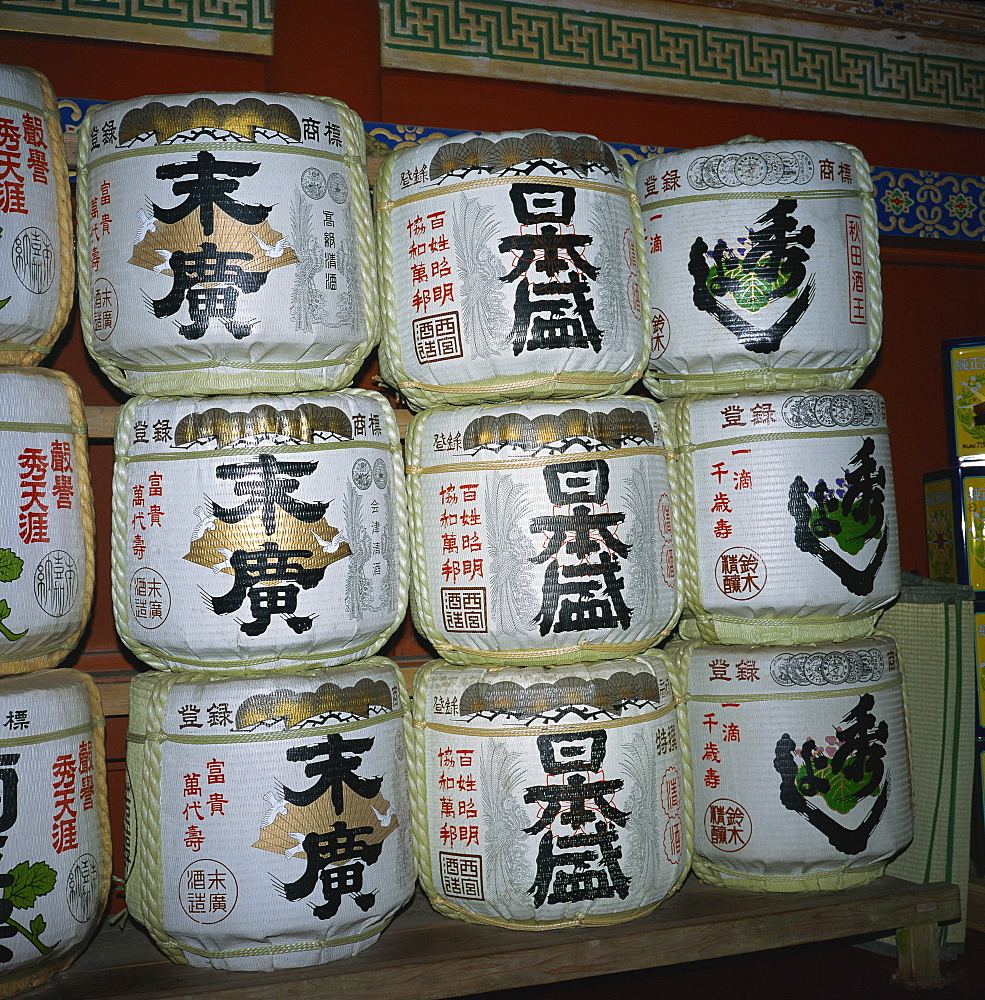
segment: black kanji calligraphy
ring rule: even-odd
[[[296,881],[280,886],[287,900],[298,901],[311,895],[320,880],[325,903],[313,907],[313,915],[320,919],[329,919],[338,912],[343,896],[350,895],[363,912],[370,910],[375,901],[375,893],[363,893],[363,873],[365,867],[376,863],[382,851],[382,843],[370,844],[359,838],[374,834],[373,827],[349,827],[343,819],[334,823],[330,832],[312,832],[305,835],[301,843],[306,858],[306,870]]]
[[[320,583],[327,567],[307,567],[297,560],[310,558],[314,553],[309,549],[284,549],[276,542],[263,542],[258,550],[234,550],[228,560],[234,573],[234,584],[227,594],[206,598],[214,613],[218,615],[229,614],[239,609],[248,595],[253,620],[240,623],[240,630],[249,635],[263,635],[275,614],[283,616],[287,625],[298,634],[310,630],[313,623],[313,616],[296,616],[298,589],[312,589]]]
[[[235,481],[234,494],[248,499],[236,507],[226,508],[212,502],[210,508],[213,516],[228,524],[236,524],[260,510],[265,533],[271,537],[276,531],[276,511],[278,507],[291,517],[304,523],[313,524],[325,516],[329,502],[305,502],[291,496],[300,486],[300,477],[313,475],[319,464],[315,462],[281,461],[271,454],[262,453],[253,461],[218,466],[215,474],[217,479]]]
[[[207,331],[211,320],[218,320],[235,339],[243,339],[251,333],[256,320],[238,321],[235,316],[239,293],[255,293],[266,281],[267,271],[248,271],[234,261],[248,262],[254,260],[254,254],[237,251],[219,251],[215,243],[207,241],[200,244],[200,251],[192,254],[176,250],[169,255],[168,266],[172,272],[172,287],[164,298],[149,301],[155,317],[162,318],[175,314],[187,300],[190,324],[177,324],[180,335],[190,340],[200,339]]]
[[[813,276],[804,284],[807,275],[806,264],[810,257],[806,250],[814,245],[816,235],[813,227],[806,225],[800,228],[793,214],[797,207],[795,199],[779,199],[775,206],[756,220],[756,226],[733,248],[720,238],[711,252],[704,238],[697,237],[691,247],[688,267],[693,279],[693,302],[698,309],[709,314],[736,338],[745,349],[754,353],[772,353],[778,350],[783,339],[805,314],[814,296],[815,282]],[[797,293],[794,300],[778,319],[766,327],[759,327],[720,300],[727,296],[745,313],[757,313],[770,304]]]
[[[835,727],[839,745],[831,759],[819,751],[812,739],[805,740],[799,751],[800,765],[796,758],[796,743],[787,732],[776,742],[774,768],[780,776],[779,798],[784,807],[800,815],[826,838],[835,849],[847,855],[858,855],[865,849],[886,808],[890,792],[890,778],[885,772],[885,744],[889,735],[886,721],[877,721],[872,713],[875,698],[869,693],[863,693],[855,707],[842,718],[845,728]],[[832,811],[843,814],[851,812],[865,799],[876,798],[866,816],[855,828],[841,824],[830,814],[807,800],[819,795]]]
[[[175,181],[171,188],[175,195],[186,195],[185,201],[170,209],[153,204],[154,217],[168,224],[178,223],[198,208],[204,236],[212,236],[215,229],[214,209],[218,208],[227,215],[245,225],[255,225],[265,221],[273,206],[243,204],[228,196],[239,188],[238,178],[255,176],[261,164],[232,161],[221,161],[207,151],[200,151],[193,161],[159,165],[156,170],[157,179]],[[186,176],[189,180],[175,180]]]
[[[299,791],[284,787],[284,799],[293,805],[304,806],[310,805],[327,792],[331,792],[331,801],[336,815],[341,815],[343,808],[343,787],[347,786],[360,797],[370,799],[379,794],[382,784],[382,777],[365,778],[354,773],[362,762],[361,754],[368,752],[373,746],[374,738],[354,739],[344,739],[340,734],[329,734],[323,742],[310,746],[289,748],[286,759],[293,761],[309,761],[304,768],[307,777],[316,779],[315,783],[306,789]]]
[[[794,542],[800,550],[814,556],[839,579],[851,593],[863,596],[871,593],[888,548],[889,534],[885,527],[885,502],[886,470],[874,460],[875,439],[865,438],[858,452],[854,455],[845,471],[841,495],[830,488],[824,479],[820,479],[812,492],[801,475],[795,478],[788,491],[788,510],[794,521]],[[872,540],[879,539],[866,566],[858,566],[841,556],[826,542],[830,538],[843,552],[854,557]]]
[[[607,732],[600,729],[573,733],[549,733],[538,737],[537,744],[542,766],[547,776],[566,776],[563,784],[546,783],[525,789],[524,803],[538,805],[537,819],[523,832],[533,835],[543,832],[538,845],[535,880],[527,891],[533,896],[534,906],[628,896],[631,879],[621,868],[622,848],[617,844],[618,828],[626,825],[630,814],[619,809],[611,799],[624,785],[623,779],[605,779],[601,772],[605,756]]]
[[[511,186],[510,197],[516,219],[521,225],[521,233],[501,238],[499,252],[514,255],[514,267],[499,279],[508,283],[517,282],[514,303],[513,351],[516,356],[526,350],[591,347],[597,354],[601,349],[602,332],[593,321],[594,302],[589,282],[598,279],[599,271],[581,252],[593,242],[593,237],[575,233],[572,224],[575,207],[575,189],[565,186],[517,182]]]
[[[529,560],[535,564],[546,564],[541,607],[537,617],[541,635],[598,628],[629,627],[633,611],[621,596],[625,586],[620,560],[629,555],[632,546],[618,538],[616,531],[626,518],[624,513],[594,510],[605,502],[609,481],[608,465],[602,459],[544,467],[543,473],[548,495],[555,508],[567,506],[570,512],[538,516],[531,521],[529,530],[534,533],[548,536],[543,551]]]

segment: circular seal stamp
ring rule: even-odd
[[[798,150],[793,153],[797,163],[797,176],[795,182],[799,185],[805,185],[814,177],[814,164],[810,155],[802,150]]]
[[[757,186],[765,180],[769,172],[767,161],[761,154],[754,152],[747,152],[740,155],[735,165],[735,175],[740,184],[747,186]]]
[[[232,912],[238,900],[238,884],[234,874],[226,865],[213,859],[203,858],[191,862],[181,874],[177,888],[180,905],[189,918],[200,924],[214,924],[222,921]]]
[[[783,173],[780,179],[780,183],[784,185],[789,185],[795,183],[799,172],[799,165],[794,154],[789,152],[778,153],[783,165]]]
[[[711,801],[705,811],[703,822],[704,832],[709,844],[719,850],[730,853],[738,852],[747,845],[751,838],[752,826],[751,817],[741,804],[731,799],[722,798]]]
[[[723,157],[720,153],[708,157],[704,164],[702,172],[702,179],[707,187],[718,188],[725,186],[719,175],[719,166]]]
[[[719,164],[718,169],[719,178],[726,187],[736,187],[742,185],[742,180],[737,176],[736,169],[740,158],[739,154],[731,153],[723,156]]]
[[[336,204],[344,204],[348,198],[348,188],[345,177],[341,173],[333,172],[327,177],[327,190],[330,197]]]
[[[373,480],[378,489],[382,491],[387,489],[389,477],[387,466],[382,458],[377,458],[373,465]]]
[[[789,666],[794,657],[793,653],[781,653],[773,657],[770,664],[770,675],[779,685],[788,686],[793,684],[794,680],[790,673]]]
[[[686,174],[689,183],[695,190],[703,190],[708,186],[703,179],[704,166],[708,157],[700,157],[690,162]]]
[[[144,629],[155,629],[161,626],[167,618],[170,611],[171,603],[170,591],[164,578],[153,567],[145,566],[136,570],[131,578],[129,592],[131,619]]]
[[[721,592],[731,600],[746,601],[757,597],[764,587],[767,579],[767,571],[765,563],[759,554],[750,548],[735,546],[722,552],[716,560],[715,569],[716,584]]]
[[[90,304],[93,336],[100,341],[107,341],[114,331],[118,313],[118,303],[116,289],[106,278],[100,277],[93,282]]]
[[[62,617],[76,606],[82,585],[76,561],[69,552],[58,549],[47,553],[40,561],[34,575],[34,591],[37,602],[43,611],[51,617]]]
[[[324,173],[316,167],[308,167],[301,174],[300,186],[303,192],[309,199],[317,201],[324,197],[328,188],[328,182]]]
[[[761,154],[766,167],[766,173],[761,183],[768,184],[775,184],[782,176],[784,172],[784,164],[777,153],[770,151],[765,151]]]
[[[99,865],[94,855],[90,853],[84,853],[76,858],[68,874],[66,881],[66,903],[71,916],[79,923],[88,923],[97,914],[101,902]]]
[[[36,294],[42,294],[50,287],[58,268],[59,263],[50,239],[44,231],[36,227],[28,227],[21,231],[13,240],[11,246],[11,261],[14,272],[25,288]]]
[[[658,308],[651,306],[651,322],[650,326],[651,340],[651,361],[661,357],[667,350],[671,333],[669,320],[664,312]]]
[[[822,670],[828,683],[833,684],[842,684],[848,682],[852,672],[852,665],[849,656],[839,651],[830,651],[824,655]]]
[[[369,462],[363,458],[359,458],[353,465],[351,475],[352,481],[357,488],[364,491],[371,487],[373,480],[373,469]]]

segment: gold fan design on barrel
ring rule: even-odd
[[[300,522],[277,508],[275,512],[275,529],[272,535],[267,534],[260,513],[253,514],[234,524],[228,524],[207,514],[200,528],[201,533],[192,539],[188,553],[182,558],[219,572],[235,576],[236,572],[230,563],[230,556],[237,551],[255,552],[267,541],[273,540],[284,549],[307,551],[310,555],[293,557],[296,564],[307,570],[323,569],[351,555],[350,545],[339,537],[339,530],[327,523],[324,517],[311,524]],[[267,576],[264,581],[268,584],[286,581]]]
[[[269,103],[255,97],[243,98],[235,104],[219,104],[211,98],[197,97],[186,106],[152,102],[142,107],[132,109],[125,114],[119,128],[120,142],[124,145],[148,133],[153,133],[158,143],[165,143],[174,137],[183,133],[206,129],[219,129],[239,135],[251,142],[255,141],[257,128],[277,132],[297,142],[301,141],[301,126],[295,113],[282,104]]]
[[[399,822],[388,801],[380,793],[370,799],[363,798],[342,784],[343,807],[341,813],[336,813],[330,794],[322,795],[308,806],[298,806],[283,801],[271,821],[260,828],[258,840],[251,846],[301,860],[307,859],[305,852],[298,849],[305,835],[313,831],[328,831],[341,819],[349,829],[368,828],[373,832],[360,834],[360,842],[366,844],[379,844],[398,828]]]
[[[234,219],[216,207],[214,211],[214,232],[209,236],[205,236],[199,212],[193,212],[177,223],[167,224],[157,220],[136,245],[129,263],[171,277],[169,262],[174,251],[189,254],[201,253],[203,243],[210,242],[222,253],[246,254],[250,257],[236,257],[236,264],[242,271],[255,273],[268,272],[278,267],[297,263],[297,257],[284,236],[271,227],[267,221],[254,225],[246,225]]]

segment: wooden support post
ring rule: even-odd
[[[948,984],[948,979],[942,973],[940,965],[940,949],[939,928],[937,923],[923,923],[900,928],[896,932],[898,955],[898,963],[894,981],[908,987],[925,988],[938,988]]]

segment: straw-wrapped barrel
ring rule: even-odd
[[[0,679],[0,693],[4,722],[0,742],[0,997],[7,998],[45,983],[77,957],[98,927],[108,896],[111,874],[109,818],[106,790],[102,708],[94,682],[84,672],[62,669]]]
[[[185,399],[134,398],[120,410],[116,438],[117,463],[113,492],[113,596],[118,632],[135,653],[155,668],[217,670],[267,670],[334,665],[376,653],[405,616],[408,580],[407,534],[400,438],[392,408],[379,393],[354,389],[333,393]]]
[[[384,159],[375,186],[383,325],[379,364],[383,375],[416,409],[443,403],[462,404],[518,399],[614,395],[626,392],[645,370],[649,348],[642,312],[645,276],[640,269],[639,218],[623,167],[610,147],[591,136],[540,131],[459,135],[392,152]]]
[[[416,674],[411,772],[415,849],[421,883],[437,911],[466,921],[525,930],[541,930],[617,923],[648,913],[679,887],[688,871],[691,851],[690,783],[678,725],[677,699],[660,653],[619,660],[545,668],[457,666],[433,660]]]
[[[788,892],[844,888],[873,881],[913,837],[913,819],[901,672],[895,642],[886,635],[875,634],[864,639],[806,646],[731,646],[676,643],[666,649],[687,684],[688,723],[694,791],[695,835],[694,871],[706,882],[758,891]]]
[[[173,961],[194,966],[256,971],[311,966],[351,956],[370,946],[412,894],[414,883],[404,730],[407,701],[402,678],[392,660],[372,658],[337,669],[218,678],[194,672],[144,673],[132,681],[128,741],[128,791],[127,896],[129,911],[144,924],[162,951]]]
[[[346,387],[378,338],[374,246],[362,121],[344,104],[327,98],[257,93],[216,93],[145,97],[91,108],[82,126],[78,178],[78,237],[80,312],[87,347],[109,378],[128,392],[164,395],[300,391]]]
[[[56,97],[47,78],[30,68],[0,65],[0,148],[4,160],[0,189],[0,365],[34,365],[49,352],[66,323],[71,306],[75,284],[71,201],[66,161]]]
[[[675,454],[671,477],[685,606],[680,632],[692,639],[698,632],[705,641],[768,644],[838,641],[872,632],[879,610],[898,596],[900,581],[896,511],[884,401],[874,391],[810,391],[787,393],[734,393],[673,399],[660,406],[666,436]]]
[[[880,345],[882,312],[877,217],[869,166],[856,147],[832,142],[768,141],[747,137],[733,143],[654,156],[638,165],[635,176],[645,234],[644,264],[649,273],[649,323],[652,351],[645,383],[659,397],[693,393],[852,386],[873,359]]]
[[[0,459],[8,472],[0,485],[0,521],[5,531],[0,540],[0,674],[28,672],[55,666],[76,646],[90,613],[94,576],[94,516],[89,473],[85,415],[79,389],[67,375],[47,368],[0,368],[0,396],[4,401],[3,417],[0,421]]]
[[[416,625],[442,656],[452,662],[543,664],[611,659],[643,652],[669,633],[679,614],[666,452],[659,427],[656,403],[637,396],[593,400],[528,402],[493,406],[435,407],[414,417],[407,435],[406,448],[412,528],[412,609]]]

